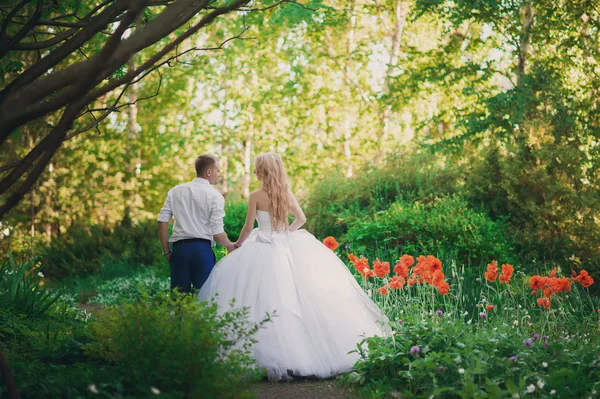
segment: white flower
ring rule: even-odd
[[[548,366],[547,362],[543,362],[542,365],[542,367],[547,368],[545,367],[549,367]]]
[[[536,390],[535,385],[531,384],[528,386],[527,387],[527,391],[528,393],[532,393]]]
[[[459,368],[458,370],[459,374],[464,374],[465,370],[463,368]]]
[[[556,392],[554,389],[550,391],[550,395],[554,395]]]
[[[150,389],[153,394],[158,395],[162,392],[157,388],[153,386],[151,386]]]
[[[540,389],[543,389],[545,384],[543,380],[539,379],[538,378],[537,385]]]
[[[95,384],[90,384],[88,387],[89,391],[93,393],[94,394],[98,394],[99,392]]]
[[[520,397],[519,393],[516,393],[512,395],[512,398],[520,398]]]
[[[514,326],[518,326],[519,322],[518,324],[518,320],[515,320],[513,323]]]
[[[38,276],[42,278],[44,277],[44,274],[42,272],[38,272]]]
[[[9,236],[10,232],[10,229],[8,228],[4,229],[3,232],[4,236]]]

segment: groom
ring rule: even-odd
[[[226,248],[230,252],[236,249],[228,238],[223,226],[224,210],[224,197],[210,185],[216,185],[221,176],[219,160],[214,156],[205,154],[195,160],[196,178],[190,182],[179,185],[169,190],[167,197],[158,217],[158,231],[164,257],[170,263],[171,289],[177,287],[178,291],[187,293],[192,291],[192,285],[195,290],[199,290],[207,279],[215,264],[215,257],[212,247],[215,241]],[[168,225],[173,215],[175,219],[171,237],[168,236]],[[168,248],[171,242],[173,249]]]

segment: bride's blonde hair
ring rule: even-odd
[[[269,198],[271,207],[271,215],[273,227],[277,228],[287,226],[288,222],[288,216],[291,206],[289,180],[285,170],[283,162],[279,155],[272,153],[264,153],[257,156],[255,160],[255,165],[256,171],[262,182],[262,186]]]

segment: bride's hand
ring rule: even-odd
[[[234,248],[240,248],[242,245],[242,243],[241,243],[237,241],[232,244],[236,247]]]

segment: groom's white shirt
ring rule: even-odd
[[[208,180],[201,178],[195,178],[190,182],[179,185],[169,190],[167,197],[158,217],[159,222],[169,222],[174,215],[175,221],[169,242],[192,238],[201,238],[211,240],[213,246],[215,245],[213,236],[224,232],[223,219],[225,215],[224,206],[224,197],[210,185]]]

